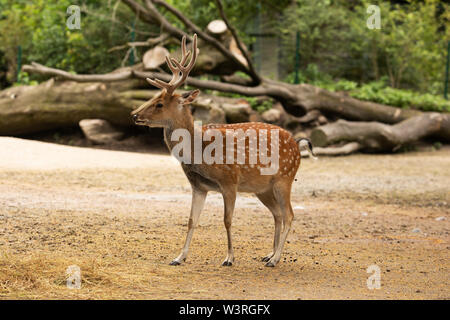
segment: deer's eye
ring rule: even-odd
[[[157,103],[156,106],[156,108],[162,108],[163,106],[163,104],[161,103]]]

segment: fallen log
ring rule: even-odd
[[[423,116],[425,120],[427,115],[431,115],[435,113],[424,113],[417,110],[401,109],[370,102],[362,101],[337,93],[327,91],[307,84],[295,85],[274,82],[270,80],[266,80],[258,86],[254,87],[189,78],[186,83],[196,87],[229,92],[235,92],[250,96],[261,96],[278,97],[286,111],[300,109],[309,113],[303,118],[291,117],[284,127],[292,128],[314,119],[319,114],[316,110],[326,114],[332,113],[334,117],[360,121],[359,126],[361,133],[368,128],[373,132],[384,132],[380,126],[384,123],[389,124],[399,124],[406,120]],[[131,79],[143,79],[147,77],[155,77],[167,81],[171,79],[169,75],[157,72],[153,73],[125,69],[106,75],[73,75],[61,70],[50,68],[36,64],[29,66],[24,66],[24,70],[46,74],[52,74],[61,77],[82,82],[92,79],[98,79],[103,76],[103,81],[106,83],[121,73],[128,72]],[[443,141],[450,141],[450,113],[442,113],[439,117],[439,126],[431,133]],[[363,145],[365,150],[389,150],[389,146],[381,146],[369,147],[373,139]],[[343,140],[348,141],[359,141],[355,134],[349,137],[338,135],[335,141]],[[409,143],[416,139],[416,135],[411,135],[408,142]],[[327,143],[316,137],[316,142],[320,144]],[[362,135],[363,139],[370,138],[370,134]],[[367,125],[367,121],[376,121],[371,125]],[[399,145],[392,139],[392,144]],[[314,133],[317,137],[318,131]]]
[[[357,151],[361,149],[363,147],[357,142],[352,142],[336,147],[326,147],[328,148],[316,147],[314,148],[314,152],[316,156],[336,156],[347,155]],[[309,157],[311,156],[309,152],[305,150],[306,151],[301,151],[301,156],[304,157]]]
[[[117,126],[135,126],[130,119],[130,112],[159,92],[155,90],[141,89],[148,86],[147,82],[136,79],[132,79],[110,83],[96,82],[79,82],[67,81],[57,82],[52,79],[37,86],[19,86],[0,91],[0,135],[18,135],[27,134],[62,128],[78,126],[79,121],[83,119],[104,119]],[[240,106],[247,102],[243,99],[223,97],[218,97],[202,93],[191,106],[194,119],[200,120],[204,123],[225,123],[227,117],[234,118],[240,113],[243,121],[247,121],[254,111],[249,108],[233,108],[234,105]]]
[[[209,89],[237,93],[248,96],[268,96],[280,101],[287,112],[296,115],[304,115],[314,110],[318,110],[324,113],[330,113],[339,118],[360,121],[374,121],[391,124],[399,123],[404,120],[424,113],[418,110],[408,109],[402,109],[367,101],[362,101],[345,95],[341,93],[332,92],[307,84],[294,85],[281,82],[275,82],[267,79],[261,84],[255,87],[191,78],[187,78],[186,84],[203,89]],[[36,63],[23,66],[23,70],[29,72],[57,76],[61,78],[81,82],[96,81],[111,82],[131,78],[145,79],[155,77],[164,81],[170,81],[170,75],[158,72],[143,72],[138,69],[124,68],[108,74],[100,75],[74,75],[62,70],[47,67]],[[446,117],[439,135],[450,142],[450,121]],[[448,112],[443,114],[449,116]]]
[[[354,122],[343,120],[339,120],[333,123],[318,127],[312,130],[311,135],[311,139],[314,145],[319,147],[323,147],[344,141],[357,143],[359,146],[353,145],[353,151],[359,150],[363,150],[371,152],[395,151],[403,146],[427,137],[433,136],[442,131],[442,127],[448,120],[448,114],[432,113],[426,113],[410,118],[394,125],[390,125],[377,122]]]
[[[84,135],[91,143],[96,144],[107,144],[116,142],[123,138],[124,132],[114,127],[107,121],[103,119],[84,119],[79,122],[79,125]]]
[[[122,84],[116,83],[114,85],[102,83],[82,83],[66,81],[58,84],[51,80],[36,86],[27,86],[18,91],[13,88],[0,93],[0,135],[16,135],[32,133],[60,128],[77,126],[80,120],[94,118],[104,119],[116,125],[132,125],[128,115],[136,104],[132,99],[123,99],[117,93]],[[128,80],[121,89],[125,89],[131,84]]]

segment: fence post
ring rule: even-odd
[[[262,59],[261,55],[262,55],[261,51],[262,47],[261,42],[262,42],[261,31],[261,5],[259,1],[257,4],[257,11],[254,25],[255,31],[256,40],[254,44],[255,52],[255,65],[257,72],[261,72],[262,66]]]
[[[134,56],[135,58],[135,47],[132,47],[130,51],[129,60],[129,65],[134,65],[135,61]],[[131,42],[134,42],[135,40],[135,21],[133,21],[131,35]]]
[[[17,56],[17,70],[16,81],[19,82],[20,80],[21,65],[22,55],[22,49],[20,45],[16,48],[18,49]]]
[[[297,84],[299,83],[299,70],[300,52],[299,54],[300,46],[300,33],[298,30],[296,33],[296,40],[295,59],[295,76],[294,83]]]
[[[450,56],[450,41],[448,41],[447,54],[446,70],[444,88],[444,98],[448,100],[448,90],[449,74]]]

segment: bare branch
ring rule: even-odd
[[[155,22],[161,26],[162,31],[165,31],[174,36],[180,39],[184,36],[188,37],[188,39],[191,39],[185,32],[178,28],[172,25],[156,8],[151,1],[146,0],[145,2],[147,7],[147,11],[153,18],[153,19],[157,21]]]
[[[252,85],[252,81],[250,78],[246,78],[238,76],[234,74],[232,75],[226,76],[221,76],[220,79],[222,82],[235,84],[245,86],[250,86]]]
[[[137,53],[137,51],[135,47],[133,46],[127,50],[126,54],[122,60],[121,65],[122,68],[123,66],[124,68],[125,64],[129,58],[130,54],[133,54],[135,61],[139,60]]]
[[[46,75],[58,76],[65,79],[74,81],[79,82],[93,82],[97,81],[102,82],[110,82],[122,80],[127,79],[132,77],[133,73],[131,70],[125,70],[120,72],[105,74],[97,75],[99,74],[87,75],[82,75],[72,74],[65,71],[53,68],[50,68],[32,61],[31,65],[24,65],[22,68],[23,71],[29,72],[33,72]]]
[[[156,24],[157,22],[150,12],[143,6],[135,1],[133,0],[120,0],[129,7],[136,15],[139,18],[143,21],[150,24]]]
[[[130,78],[138,78],[143,79],[150,78],[154,78],[165,81],[169,81],[173,78],[169,74],[157,72],[146,72],[135,70],[127,70],[105,74],[96,74],[88,75],[74,74],[58,69],[47,67],[32,61],[31,65],[24,65],[22,69],[24,71],[53,76],[57,76],[61,78],[78,82],[92,82],[96,81],[103,82],[109,82],[118,81]],[[255,96],[266,95],[274,98],[278,100],[291,100],[295,99],[293,93],[286,88],[281,86],[275,86],[263,84],[253,87],[244,86],[240,85],[207,80],[200,80],[192,77],[188,77],[185,83],[192,86],[203,89],[207,89],[240,94],[250,96]]]
[[[225,56],[239,66],[241,70],[249,75],[256,84],[261,83],[261,79],[259,75],[252,69],[250,69],[245,65],[228,49],[219,41],[202,30],[190,20],[183,15],[179,10],[170,5],[166,2],[161,0],[146,0],[147,7],[151,8],[157,11],[153,4],[154,3],[163,7],[173,14],[176,17],[189,29],[193,30],[201,38],[212,45]]]
[[[130,46],[129,45],[128,43],[126,44],[117,46],[111,47],[113,48],[108,49],[108,52],[110,52],[126,49]]]
[[[134,29],[129,25],[118,20],[114,17],[110,17],[95,13],[87,9],[86,5],[84,3],[81,8],[81,12],[85,13],[92,16],[105,20],[111,21],[113,23],[118,24],[124,27],[130,31],[134,31],[135,33],[149,36],[153,36],[156,34],[152,32],[141,31],[141,30]]]
[[[250,96],[257,96],[266,95],[281,100],[285,99],[286,100],[294,99],[294,97],[290,91],[283,87],[267,86],[263,84],[254,87],[242,86],[240,85],[208,80],[200,80],[195,78],[189,77],[185,83],[194,87],[204,89],[217,90],[223,92],[235,93]],[[134,75],[139,78],[154,78],[166,81],[170,81],[171,77],[170,75],[161,73],[149,72],[134,71]]]
[[[258,83],[262,82],[260,77],[255,70],[247,51],[241,41],[235,29],[231,24],[225,14],[221,0],[216,0],[216,5],[223,20],[230,31],[232,35],[235,40],[238,47],[244,56],[247,62],[248,66],[250,72],[255,75],[258,79]]]
[[[310,111],[307,114],[301,117],[297,118],[297,121],[302,124],[308,123],[318,119],[321,114],[322,113],[318,110],[315,109]]]
[[[169,34],[164,33],[157,36],[159,37],[154,38],[150,38],[145,41],[132,42],[128,42],[127,44],[116,46],[109,49],[108,48],[108,52],[112,52],[114,51],[126,49],[129,47],[149,47],[153,46],[157,44],[163,44],[167,41],[170,36]]]

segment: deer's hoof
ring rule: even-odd
[[[224,261],[222,264],[222,266],[232,266],[232,262],[230,261]]]
[[[264,265],[267,267],[275,267],[275,264],[272,262],[268,262]]]
[[[173,260],[173,261],[169,263],[169,265],[176,266],[180,265],[181,263],[175,260]]]
[[[264,257],[260,260],[263,262],[267,262],[271,259],[272,255],[269,255]]]

